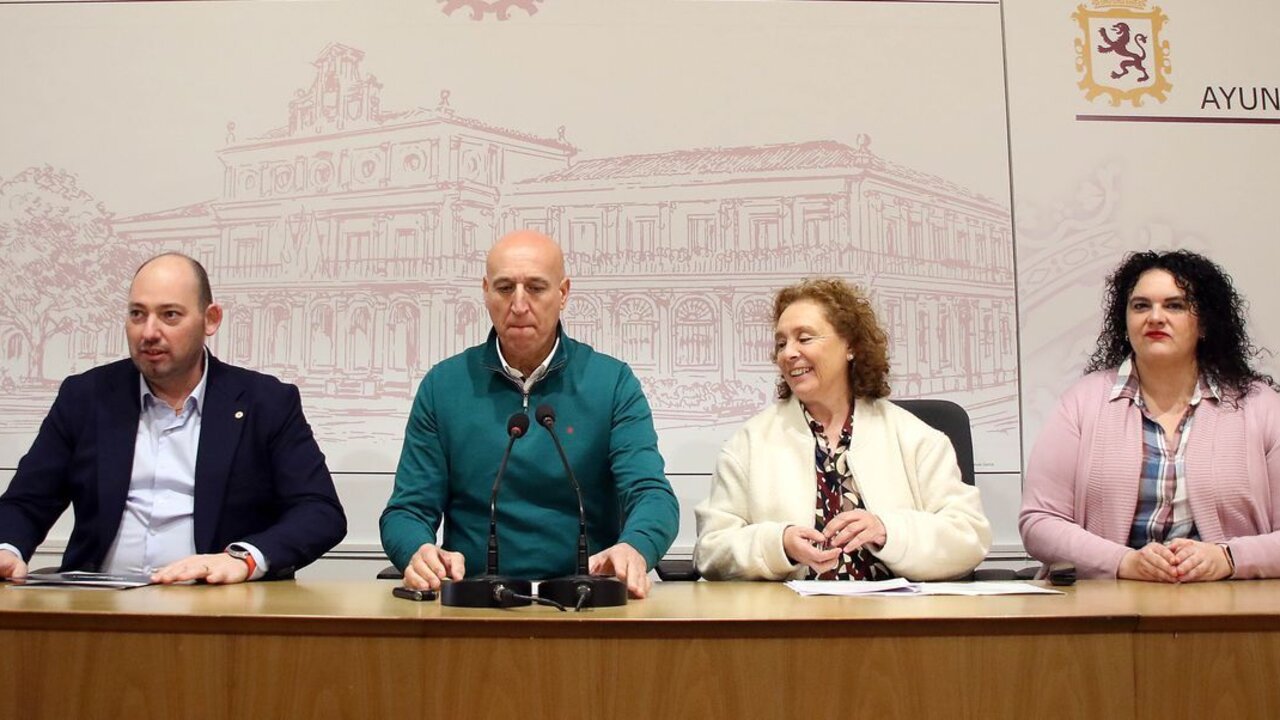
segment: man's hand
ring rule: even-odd
[[[5,578],[16,579],[25,577],[28,573],[28,567],[21,557],[8,550],[0,550],[0,578]]]
[[[647,563],[641,554],[627,543],[619,543],[594,555],[589,558],[589,574],[612,574],[627,584],[628,596],[639,599],[646,597],[651,588],[652,582],[648,575]]]
[[[462,580],[465,574],[465,560],[462,553],[442,550],[433,544],[423,544],[414,554],[404,572],[404,585],[409,588],[420,590],[438,590],[445,579]]]
[[[249,571],[247,563],[226,553],[194,555],[174,562],[154,572],[150,578],[154,583],[169,584],[201,580],[210,584],[231,584],[243,582],[248,579]]]

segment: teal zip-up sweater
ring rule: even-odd
[[[533,384],[526,398],[519,383],[506,374],[498,357],[496,333],[491,331],[487,342],[442,361],[429,371],[418,389],[408,422],[392,495],[380,519],[381,541],[391,561],[402,571],[422,543],[437,543],[437,529],[444,520],[442,548],[463,553],[468,577],[485,573],[490,491],[507,440],[506,419],[521,410],[530,416],[530,430],[514,445],[498,497],[499,573],[536,580],[574,573],[578,527],[577,502],[548,432],[535,422],[534,409],[543,402],[555,408],[557,432],[583,492],[591,554],[623,541],[632,545],[652,568],[672,544],[678,528],[678,503],[667,480],[648,403],[634,374],[626,364],[569,338],[560,330],[559,345],[544,376]]]

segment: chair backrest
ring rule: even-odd
[[[950,439],[957,457],[963,482],[970,485],[975,485],[975,477],[973,447],[969,417],[963,407],[951,401],[934,399],[905,399],[892,401],[897,405],[907,410],[932,427],[944,433]]]

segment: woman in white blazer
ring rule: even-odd
[[[710,496],[696,508],[698,537],[693,558],[700,573],[710,579],[883,579],[897,576],[919,581],[961,577],[981,563],[991,543],[990,526],[983,513],[977,488],[963,484],[954,451],[947,437],[889,401],[887,340],[864,293],[840,279],[813,279],[780,290],[774,304],[776,363],[781,373],[777,402],[752,418],[725,443],[715,468]]]

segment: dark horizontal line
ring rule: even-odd
[[[1217,117],[1209,116],[1158,116],[1136,115],[1095,115],[1077,114],[1076,121],[1110,122],[1183,123],[1206,124],[1261,124],[1265,125],[1280,124],[1280,118]]]

